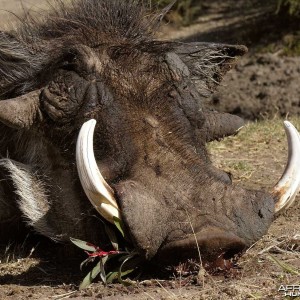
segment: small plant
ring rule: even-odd
[[[121,233],[123,241],[122,242],[123,245],[127,244],[121,220],[114,217],[115,226],[114,230],[109,224],[105,226],[107,234],[110,240],[113,249],[109,251],[105,251],[98,247],[88,242],[72,238],[70,239],[73,244],[87,252],[88,258],[81,263],[80,270],[85,265],[98,259],[97,263],[89,273],[85,277],[79,287],[80,290],[84,289],[89,286],[99,274],[103,284],[109,284],[116,280],[125,285],[132,284],[132,281],[123,279],[123,277],[131,273],[137,269],[141,262],[141,258],[135,251],[128,247],[120,248],[115,230],[116,229]]]

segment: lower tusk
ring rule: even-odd
[[[99,170],[94,156],[93,143],[93,135],[96,122],[93,118],[83,124],[77,140],[76,151],[76,158],[78,173],[82,186],[88,198],[93,205],[104,218],[113,223],[113,216],[120,218],[120,214],[118,206],[111,188],[104,179]],[[103,204],[105,208],[102,208]]]
[[[294,203],[296,196],[300,189],[300,137],[299,133],[295,127],[288,121],[284,121],[285,129],[287,135],[288,143],[288,161],[283,174],[281,178],[278,182],[273,189],[272,193],[277,201],[275,205],[275,213],[277,213],[284,209],[288,208]]]
[[[113,218],[121,219],[120,213],[119,209],[118,209],[111,205],[106,203],[101,203],[100,207],[97,207],[98,212],[108,221],[111,223],[115,224],[115,219]]]

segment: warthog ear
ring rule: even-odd
[[[204,43],[196,42],[197,43],[179,44],[175,49],[176,53],[187,66],[189,70],[191,79],[193,80],[199,93],[204,96],[209,96],[216,88],[221,81],[225,73],[231,69],[235,63],[237,57],[244,55],[247,51],[246,46],[208,43]]]
[[[44,60],[45,52],[37,52],[32,49],[20,38],[16,35],[9,33],[0,31],[0,99],[5,99],[18,96],[27,92],[34,90],[39,83],[39,77],[38,75],[41,71]]]
[[[13,128],[19,129],[26,128],[30,128],[33,124],[35,120],[42,118],[41,113],[39,108],[40,106],[39,96],[40,94],[40,90],[37,90],[13,99],[3,100],[0,101],[0,121],[6,125]]]
[[[233,135],[238,133],[239,131],[245,124],[244,120],[238,116],[227,113],[220,113],[215,111],[205,110],[204,113],[205,117],[205,121],[203,125],[200,130],[202,132],[202,136],[206,142],[208,142],[221,139],[227,136]]]

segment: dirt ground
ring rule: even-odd
[[[53,244],[29,236],[21,245],[9,244],[1,256],[0,271],[0,299],[62,299],[66,298],[83,299],[216,299],[283,299],[282,293],[278,291],[280,285],[300,284],[300,196],[296,204],[276,219],[266,236],[250,248],[240,259],[237,266],[230,272],[211,275],[202,270],[187,274],[180,271],[149,279],[145,278],[128,287],[117,284],[105,286],[98,281],[85,291],[78,291],[77,286],[86,273],[79,270],[79,263],[61,262]],[[279,53],[259,53],[255,50],[251,50],[226,77],[218,91],[209,101],[213,108],[238,114],[249,120],[261,119],[258,121],[250,121],[237,136],[228,138],[220,142],[214,142],[208,145],[215,165],[233,174],[234,182],[246,187],[269,190],[279,178],[284,168],[287,155],[287,146],[281,118],[293,116],[292,121],[300,130],[300,81],[300,57],[281,57]],[[179,29],[167,26],[162,29],[161,38],[185,39],[190,41],[241,42],[251,47],[253,40],[244,39],[250,35],[235,24],[243,23],[245,28],[259,13],[255,10],[248,10],[247,16],[242,16],[243,9],[224,19],[222,15],[226,7],[210,5],[205,16],[201,16],[196,24],[187,28]],[[22,11],[16,0],[0,0],[0,30],[4,28],[13,17],[4,10],[10,10],[17,13]],[[231,31],[236,27],[236,41],[232,32],[230,39],[221,33]],[[37,1],[23,1],[26,7],[36,7]],[[37,6],[44,6],[43,1],[39,1]]]

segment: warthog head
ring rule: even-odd
[[[297,131],[290,123],[286,123],[290,149],[288,165],[282,178],[271,193],[244,189],[231,183],[229,175],[212,165],[205,147],[206,142],[236,133],[244,122],[238,117],[206,110],[203,103],[204,97],[213,92],[222,77],[233,65],[236,57],[244,54],[247,50],[242,46],[201,43],[188,44],[155,40],[153,33],[163,14],[151,15],[143,3],[132,0],[80,0],[66,5],[62,3],[47,16],[38,21],[29,15],[18,30],[0,33],[0,86],[1,156],[1,182],[0,219],[3,227],[22,215],[36,231],[55,240],[65,240],[71,236],[97,243],[106,243],[103,221],[93,217],[96,211],[87,199],[88,198],[107,221],[112,221],[113,215],[121,218],[134,246],[142,257],[168,263],[198,256],[198,246],[203,259],[210,261],[235,255],[262,237],[267,231],[277,212],[292,203],[299,188],[299,175],[294,173],[300,141]]]

